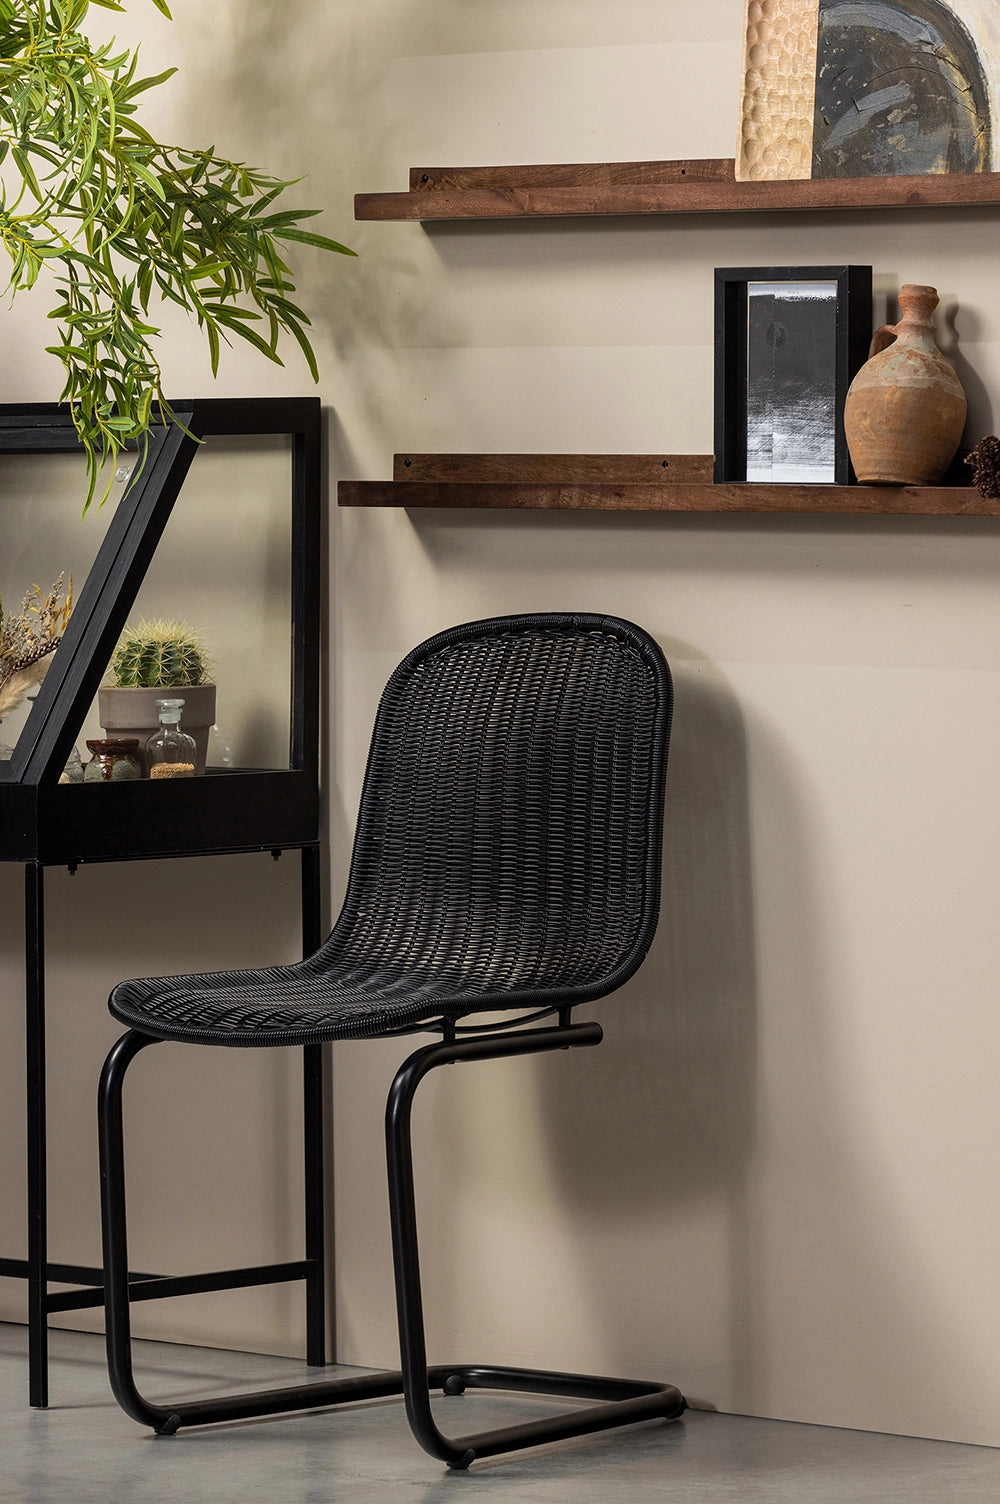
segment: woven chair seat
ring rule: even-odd
[[[557,970],[559,985],[548,990],[537,985],[528,992],[515,976],[487,978],[453,964],[447,978],[440,967],[425,973],[349,965],[338,971],[312,971],[304,965],[185,977],[133,979],[116,988],[110,1000],[111,1012],[123,1023],[159,1038],[248,1047],[290,1046],[354,1038],[370,1038],[415,1028],[428,1020],[458,1019],[472,1012],[556,1008],[567,999],[566,969]],[[574,988],[567,1000],[576,1001],[591,988]]]
[[[626,625],[613,619],[545,616],[443,633],[401,663],[383,693],[372,740],[345,903],[335,929],[318,953],[294,965],[184,977],[129,980],[112,992],[110,1010],[124,1024],[155,1037],[236,1046],[292,1045],[375,1036],[477,1011],[550,1008],[591,1000],[615,989],[640,963],[659,880],[649,819],[650,791],[663,772],[651,757],[660,713],[655,673],[641,640]]]

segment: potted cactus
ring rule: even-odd
[[[126,627],[114,651],[109,669],[112,682],[99,690],[99,711],[102,728],[111,735],[137,737],[144,771],[148,771],[144,754],[145,744],[158,728],[156,700],[167,697],[183,698],[182,727],[195,741],[197,752],[195,771],[199,775],[205,771],[209,731],[215,721],[216,687],[209,679],[210,663],[201,636],[182,621],[158,619]]]

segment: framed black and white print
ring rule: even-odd
[[[815,484],[847,484],[852,477],[843,424],[844,403],[851,378],[867,357],[872,325],[872,268],[860,266],[725,268],[715,271],[715,481]]]

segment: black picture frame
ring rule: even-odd
[[[867,358],[872,329],[872,268],[868,266],[831,266],[718,268],[715,272],[715,341],[714,478],[716,482],[809,483],[809,471],[827,471],[817,483],[848,484],[854,481],[844,430],[844,405],[850,381]],[[781,342],[786,372],[802,361],[812,384],[799,399],[799,412],[793,416],[803,432],[802,473],[797,474],[794,454],[775,467],[781,474],[763,475],[754,460],[757,453],[750,414],[755,384],[750,372],[754,348],[760,337],[751,331],[751,287],[776,288],[788,287],[788,307],[801,301],[788,333],[782,328]],[[832,283],[831,291],[815,298],[815,308],[797,294],[804,286]],[[795,381],[785,383],[784,392],[795,389]],[[765,293],[780,300],[780,293]]]

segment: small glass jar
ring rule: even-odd
[[[196,751],[194,739],[182,730],[180,724],[182,711],[185,703],[184,699],[165,698],[156,700],[159,729],[147,740],[146,751],[150,779],[193,777],[195,773]]]
[[[138,748],[138,738],[87,739],[86,745],[91,754],[91,761],[84,767],[84,782],[115,782],[142,779],[142,767],[136,755]]]

